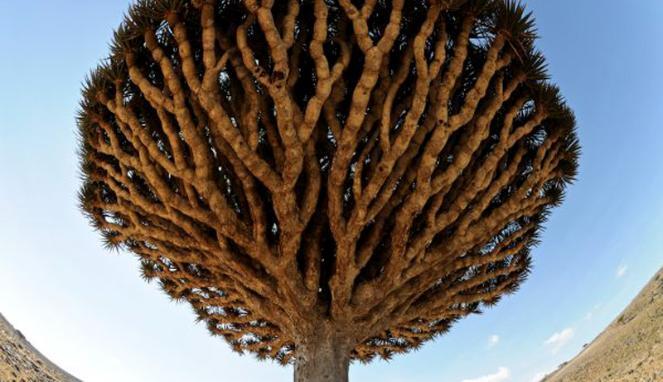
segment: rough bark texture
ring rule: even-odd
[[[315,341],[324,322],[347,346],[345,357],[366,361],[407,351],[448,330],[455,321],[497,302],[502,295],[514,291],[529,271],[531,248],[550,209],[561,202],[565,187],[575,176],[578,151],[573,115],[556,88],[547,81],[543,57],[535,48],[534,20],[517,2],[496,0],[416,1],[284,0],[139,0],[117,31],[109,58],[92,73],[85,85],[79,121],[83,180],[81,205],[108,244],[139,255],[146,279],[158,279],[171,297],[188,301],[213,333],[223,336],[236,349],[287,363],[302,355],[307,361],[296,362],[299,375],[337,373],[346,358]]]
[[[328,323],[322,322],[318,327],[315,333],[302,339],[302,341],[298,343],[297,354],[294,361],[294,382],[347,382],[350,360],[350,353],[352,346],[343,333],[336,331],[332,323]]]

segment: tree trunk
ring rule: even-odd
[[[302,343],[298,345],[297,354],[294,366],[294,382],[347,382],[350,359],[350,351],[346,341],[338,338],[333,331],[321,327],[319,331]]]

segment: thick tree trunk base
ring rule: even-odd
[[[349,348],[346,342],[336,337],[333,331],[320,328],[321,330],[303,343],[298,345],[297,354],[294,366],[294,382],[348,382],[348,376],[350,360]]]

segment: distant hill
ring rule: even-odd
[[[606,329],[574,358],[546,377],[542,382],[659,382],[663,381],[663,267],[657,273],[629,305]]]
[[[65,372],[51,362],[32,346],[26,339],[21,332],[13,328],[9,322],[0,314],[0,382],[79,382],[81,381]]]

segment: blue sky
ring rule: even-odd
[[[209,382],[223,380],[260,381],[290,381],[292,370],[231,353],[225,342],[209,336],[187,305],[173,303],[155,287],[140,280],[137,261],[130,255],[106,252],[75,206],[79,182],[76,156],[75,117],[81,80],[106,53],[113,28],[119,24],[128,1],[35,0],[27,1],[0,0],[0,311],[52,360],[85,381],[168,382],[182,381]],[[563,206],[555,210],[535,254],[535,269],[520,291],[483,314],[460,322],[449,334],[406,356],[351,368],[351,379],[393,382],[529,382],[573,356],[618,314],[663,263],[663,73],[663,51],[659,42],[663,34],[663,3],[659,0],[531,0],[526,2],[536,15],[541,37],[539,45],[547,56],[553,78],[576,111],[583,150],[579,181],[572,187]]]

